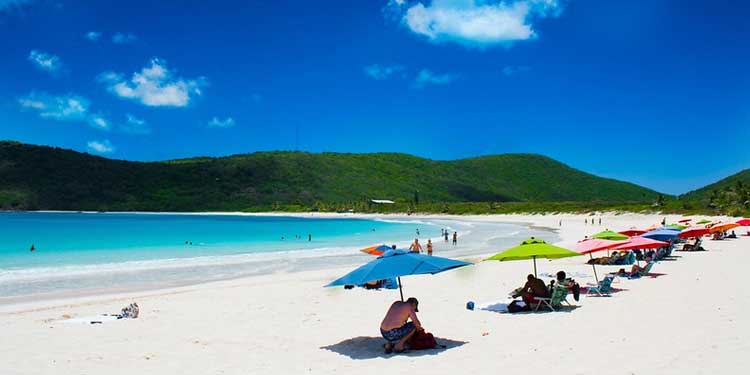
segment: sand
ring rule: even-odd
[[[618,280],[613,286],[621,290],[610,297],[582,297],[576,308],[554,313],[510,314],[466,310],[466,301],[486,302],[503,300],[532,270],[531,262],[486,262],[437,275],[403,278],[405,295],[420,298],[420,320],[448,348],[385,356],[377,328],[389,304],[399,296],[397,291],[346,290],[321,286],[352,269],[348,267],[250,277],[171,289],[60,300],[46,300],[0,306],[0,374],[369,374],[431,373],[436,374],[553,372],[559,374],[665,374],[739,373],[749,364],[750,290],[746,287],[748,236],[732,240],[703,242],[707,252],[675,252],[674,260],[659,262],[652,271],[662,276],[632,280]],[[474,216],[470,220],[526,223],[558,229],[561,245],[569,246],[585,236],[606,228],[620,230],[634,226],[643,227],[660,222],[663,216],[603,214],[603,226],[584,225],[584,215],[546,215]],[[581,283],[594,282],[591,268],[583,257],[538,262],[540,275],[564,269]],[[107,321],[94,325],[88,324],[89,317],[116,311],[135,300],[142,308],[140,319]],[[613,271],[620,267],[599,267],[599,272]]]

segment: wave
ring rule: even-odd
[[[324,247],[304,250],[293,250],[270,252],[223,255],[191,257],[187,258],[171,258],[152,260],[147,260],[116,262],[96,264],[55,266],[14,269],[0,269],[0,283],[5,282],[33,281],[117,273],[127,273],[147,271],[238,265],[278,261],[285,261],[347,255],[359,255],[358,249],[353,247]]]

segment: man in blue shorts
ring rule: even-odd
[[[386,340],[385,351],[387,354],[393,351],[400,352],[404,351],[404,345],[415,332],[423,329],[419,320],[416,314],[418,311],[418,300],[413,297],[409,297],[405,302],[397,301],[392,304],[382,322],[380,328],[381,334]]]

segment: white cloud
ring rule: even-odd
[[[365,66],[364,69],[364,73],[370,77],[376,80],[383,80],[388,79],[392,74],[400,72],[405,69],[399,65],[392,65],[388,66],[384,65],[374,64],[373,65]]]
[[[119,128],[125,133],[142,135],[151,133],[151,129],[147,124],[145,120],[137,118],[136,116],[130,114],[126,114],[126,123]]]
[[[102,36],[102,33],[100,32],[94,31],[90,31],[85,34],[84,33],[85,38],[89,40],[94,42],[99,41]]]
[[[94,140],[87,142],[87,147],[89,151],[96,153],[103,154],[107,154],[112,153],[116,150],[109,140],[105,139],[100,141]]]
[[[446,85],[458,79],[458,75],[448,74],[437,74],[427,69],[422,69],[414,79],[413,86],[419,88],[423,87],[427,85]]]
[[[104,130],[106,130],[110,128],[110,123],[100,114],[94,114],[90,116],[89,115],[88,122],[92,127]]]
[[[225,118],[227,119],[221,120],[217,117],[213,117],[211,121],[209,121],[208,126],[214,128],[226,128],[233,127],[235,124],[234,118],[230,117]]]
[[[100,113],[92,114],[89,112],[90,104],[87,99],[77,95],[69,94],[59,96],[55,96],[44,93],[37,93],[33,92],[28,95],[18,99],[19,105],[25,109],[34,111],[38,113],[40,117],[60,121],[83,122],[97,129],[106,130],[110,129],[110,123]]]
[[[36,50],[32,50],[27,59],[39,69],[50,73],[54,75],[62,69],[62,64],[58,56],[57,56],[40,51]]]
[[[559,16],[563,9],[563,0],[424,0],[409,3],[391,0],[386,7],[391,13],[395,12],[401,15],[401,20],[412,32],[428,38],[431,42],[454,42],[465,46],[482,48],[494,45],[510,45],[514,42],[536,38],[534,22],[541,18]]]
[[[63,121],[82,121],[86,119],[88,114],[89,103],[87,99],[76,95],[70,94],[59,96],[53,96],[43,93],[32,93],[27,96],[19,99],[19,103],[22,108],[30,109],[38,112],[40,117]]]
[[[206,86],[206,80],[202,77],[191,79],[175,78],[168,68],[166,62],[157,58],[150,60],[150,66],[145,67],[139,72],[134,73],[129,81],[124,79],[122,75],[114,72],[105,72],[99,75],[99,80],[107,84],[109,91],[122,98],[131,99],[148,106],[162,106],[183,107],[188,105],[192,97],[201,95],[201,87]]]
[[[515,75],[521,73],[529,72],[532,68],[528,66],[506,66],[502,68],[502,73],[506,76],[510,76]]]
[[[112,37],[112,42],[116,44],[127,44],[135,42],[137,38],[134,34],[130,33],[128,33],[116,32]]]

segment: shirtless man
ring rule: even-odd
[[[382,322],[380,328],[381,334],[386,341],[385,350],[387,354],[393,351],[400,352],[404,351],[404,345],[415,332],[423,329],[419,320],[416,314],[418,311],[418,300],[413,297],[409,297],[406,302],[397,301],[392,304]],[[407,322],[410,318],[412,320]]]
[[[414,242],[410,245],[409,249],[412,253],[413,252],[421,253],[422,249],[421,244],[420,244],[418,239],[415,238]]]
[[[547,298],[549,297],[549,292],[543,280],[537,278],[533,275],[529,274],[527,277],[527,281],[522,288],[522,298],[524,302],[528,305],[532,305],[536,297]]]

